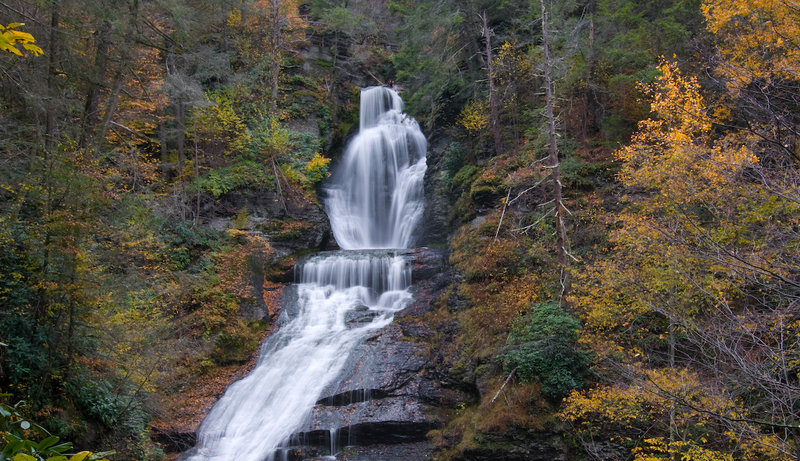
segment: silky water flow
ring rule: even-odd
[[[183,456],[184,460],[271,461],[283,457],[293,435],[305,426],[316,403],[341,372],[350,353],[371,333],[391,323],[394,314],[410,302],[411,262],[404,249],[412,248],[414,231],[423,213],[423,178],[426,168],[426,141],[416,121],[402,113],[403,102],[394,90],[384,87],[369,87],[361,91],[359,134],[350,143],[325,192],[325,205],[336,241],[343,250],[317,254],[297,263],[295,270],[295,284],[288,288],[294,295],[284,297],[284,310],[279,321],[282,327],[263,343],[257,365],[249,375],[229,387],[222,398],[215,404],[199,428],[197,446]],[[347,314],[367,309],[372,321],[347,324]]]

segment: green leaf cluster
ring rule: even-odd
[[[498,357],[507,373],[516,370],[517,376],[524,382],[538,381],[542,386],[543,394],[554,401],[558,401],[571,390],[582,387],[584,380],[588,375],[588,365],[590,361],[590,355],[579,348],[578,339],[581,328],[579,319],[565,312],[556,302],[533,304],[530,313],[516,320],[511,331],[506,348]]]
[[[6,404],[0,404],[0,435],[2,447],[0,454],[1,460],[22,461],[108,461],[104,458],[115,453],[111,452],[95,453],[84,451],[73,454],[69,453],[74,445],[70,442],[60,442],[60,438],[49,434],[43,427],[29,421],[21,414],[16,406],[10,406]],[[38,442],[31,438],[42,439]]]
[[[249,187],[262,190],[272,186],[274,179],[273,175],[269,174],[264,166],[258,163],[251,161],[244,161],[218,169],[213,169],[199,178],[199,187],[201,192],[212,195],[215,199],[238,188]]]

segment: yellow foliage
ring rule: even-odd
[[[506,86],[511,85],[515,82],[526,81],[533,73],[530,63],[518,45],[514,42],[505,41],[501,46],[493,62],[494,74],[496,81],[499,86]]]
[[[758,434],[757,428],[743,422],[736,432],[729,431],[721,432],[718,418],[740,419],[747,414],[746,407],[723,393],[710,392],[707,384],[697,375],[686,369],[663,368],[644,370],[628,369],[634,376],[625,383],[621,382],[582,391],[573,391],[565,400],[558,417],[571,424],[581,437],[601,444],[607,441],[617,445],[630,447],[636,461],[650,461],[667,459],[725,461],[734,460],[733,453],[740,459],[789,459],[775,449],[775,437]]]
[[[224,94],[216,93],[209,93],[208,97],[209,105],[197,108],[195,112],[194,132],[192,134],[196,137],[198,142],[228,154],[243,153],[250,141],[250,136],[247,130],[247,126],[234,108],[232,98]]]
[[[329,168],[330,158],[324,157],[321,153],[317,153],[305,164],[305,176],[313,183],[317,183],[330,176]]]
[[[23,48],[35,56],[43,55],[43,50],[39,47],[34,45],[35,41],[34,37],[29,33],[23,32],[15,29],[25,24],[19,23],[11,23],[6,26],[0,24],[0,49],[18,56],[24,56],[23,52],[18,49],[17,44],[22,45]]]
[[[760,338],[766,349],[780,333],[768,330],[766,316],[743,324],[725,316],[748,305],[740,299],[749,283],[763,283],[741,267],[767,267],[788,277],[781,247],[770,244],[770,222],[796,222],[797,204],[777,196],[747,176],[758,169],[758,139],[735,132],[716,140],[712,120],[695,78],[683,75],[674,63],[662,61],[656,82],[645,90],[651,97],[652,117],[641,122],[630,143],[614,154],[622,162],[619,177],[629,194],[622,197],[626,208],[612,215],[615,224],[610,234],[611,245],[608,251],[575,276],[570,300],[585,321],[582,342],[591,344],[597,356],[629,364],[627,382],[571,394],[559,415],[594,443],[611,442],[625,448],[638,460],[671,459],[785,459],[791,444],[778,438],[779,434],[750,421],[753,410],[731,395],[743,392],[730,383],[682,368],[647,368],[665,364],[663,354],[649,352],[668,349],[670,334],[684,347],[711,347],[701,341],[724,345],[727,332]],[[731,363],[733,367],[780,360],[780,356],[766,358],[754,353]],[[703,366],[703,357],[694,364]]]
[[[458,124],[468,131],[472,136],[487,128],[489,124],[488,105],[485,101],[472,100],[464,107],[458,117]]]
[[[709,136],[713,125],[701,96],[699,85],[694,77],[684,77],[674,63],[662,61],[655,84],[646,90],[652,95],[651,109],[654,116],[639,123],[639,130],[630,143],[615,154],[624,163],[619,177],[625,185],[660,191],[654,204],[661,206],[690,202],[696,200],[714,200],[719,194],[742,169],[754,163],[757,159],[746,146],[710,145]]]
[[[226,22],[227,26],[232,27],[236,27],[240,25],[242,21],[242,13],[241,9],[237,8],[233,8],[228,14]]]
[[[736,92],[754,80],[763,79],[769,80],[775,77],[800,79],[800,6],[797,2],[780,0],[705,0],[702,5],[702,12],[706,21],[707,29],[719,39],[720,45],[718,49],[724,61],[717,71],[729,80],[729,88]]]

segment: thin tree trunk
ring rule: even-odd
[[[73,341],[75,329],[76,317],[75,289],[77,266],[77,257],[73,252],[71,264],[71,273],[69,283],[68,324],[66,342],[66,356],[68,365],[65,371],[67,377],[69,377],[73,368],[74,356],[74,341]]]
[[[104,85],[108,59],[108,50],[111,32],[111,25],[109,21],[103,21],[99,29],[95,34],[96,47],[93,74],[90,79],[84,106],[84,111],[82,119],[82,126],[79,144],[84,147],[88,147],[92,145],[94,137],[94,131],[98,121],[97,114],[101,89]]]
[[[181,177],[185,161],[185,103],[179,98],[175,103],[176,137],[176,148],[178,157],[177,162],[177,177]]]
[[[124,67],[125,63],[121,61],[119,70],[116,77],[113,91],[109,98],[106,108],[101,127],[94,140],[92,147],[93,152],[99,147],[103,140],[113,117],[119,97],[124,81]]]
[[[496,242],[498,238],[505,214],[509,201],[510,197],[511,189],[510,187],[505,201],[502,210],[501,216],[499,222],[493,242]]]
[[[52,149],[55,144],[57,136],[56,119],[56,109],[57,105],[56,101],[57,93],[55,88],[56,84],[56,66],[59,53],[59,37],[58,37],[60,18],[61,0],[53,0],[51,13],[51,17],[49,35],[49,47],[47,81],[47,93],[45,137],[45,156],[48,157],[48,151]]]
[[[497,399],[504,388],[508,383],[514,375],[517,369],[518,368],[514,368],[510,373],[493,398],[491,399],[490,404],[495,403],[493,402]]]
[[[484,11],[481,17],[483,24],[483,35],[486,41],[487,72],[488,76],[489,93],[492,129],[495,151],[498,156],[504,151],[499,129],[499,104],[494,84],[493,59],[492,55],[491,38],[492,32],[488,27],[487,15]]]
[[[271,95],[272,97],[270,106],[272,115],[277,115],[278,92],[279,76],[281,60],[281,33],[280,0],[271,0],[272,8],[271,14],[272,26],[272,53],[270,66],[271,82]]]
[[[562,290],[561,295],[562,306],[569,284],[567,266],[566,233],[563,213],[564,209],[562,201],[562,185],[560,181],[560,164],[556,136],[553,95],[548,32],[548,15],[544,0],[540,0],[542,11],[543,43],[544,53],[544,68],[546,91],[546,112],[549,142],[549,154],[550,166],[553,184],[553,192],[555,205],[556,243]]]
[[[121,54],[119,58],[120,61],[118,71],[114,83],[114,87],[112,92],[106,105],[106,109],[100,129],[95,138],[93,144],[93,150],[96,150],[102,142],[113,118],[125,78],[125,74],[128,64],[128,60],[131,56],[129,44],[133,43],[138,17],[138,1],[134,1],[130,7],[127,29],[125,35],[125,39],[127,46],[123,44]]]
[[[589,83],[588,88],[584,90],[583,98],[584,100],[583,114],[581,126],[580,142],[585,146],[589,136],[589,127],[594,124],[594,102],[595,98],[592,97],[594,72],[595,66],[595,25],[594,18],[596,11],[596,0],[591,0],[587,6],[589,15],[589,29],[588,33],[589,45],[587,52],[587,73],[586,78]]]
[[[196,207],[193,224],[196,226],[199,222],[200,214],[200,194],[199,171],[199,151],[198,146],[197,123],[196,118],[195,120],[193,129],[194,133],[194,169],[196,188]]]
[[[476,39],[474,31],[483,26],[475,22],[475,17],[480,17],[473,7],[473,2],[463,0],[457,3],[458,7],[463,10],[465,19],[462,30],[463,36],[463,41],[469,45],[469,51],[470,55],[475,57],[475,60],[469,59],[470,71],[478,72],[485,68],[485,65],[483,53],[481,52],[479,40]]]
[[[673,371],[675,367],[675,348],[676,344],[675,333],[675,324],[671,318],[669,320],[668,334],[669,338],[669,366]],[[677,430],[676,423],[676,412],[675,407],[677,403],[673,396],[669,410],[669,439],[671,444],[676,441]],[[680,457],[677,453],[673,455],[673,461],[680,461]]]
[[[271,161],[275,178],[275,182],[277,190],[279,197],[280,203],[285,212],[288,213],[288,207],[285,200],[282,192],[282,188],[280,182],[279,170],[275,161],[274,156]]]

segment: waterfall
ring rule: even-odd
[[[231,385],[209,413],[198,430],[198,445],[183,456],[185,460],[271,461],[307,421],[314,406],[326,388],[335,381],[353,349],[371,333],[391,323],[393,314],[410,303],[411,271],[409,257],[401,251],[385,250],[408,248],[413,242],[413,232],[422,214],[423,203],[422,180],[426,167],[425,159],[426,141],[416,122],[402,113],[402,101],[395,91],[381,87],[362,89],[360,131],[348,147],[328,189],[325,203],[337,243],[346,250],[316,254],[296,264],[295,284],[287,289],[280,329],[263,343],[257,365],[247,377]]]
[[[347,148],[327,191],[326,207],[337,243],[344,249],[387,248],[410,248],[413,244],[413,233],[423,213],[423,179],[426,168],[426,140],[415,120],[402,113],[403,103],[395,91],[382,87],[373,87],[361,90],[360,131]]]

